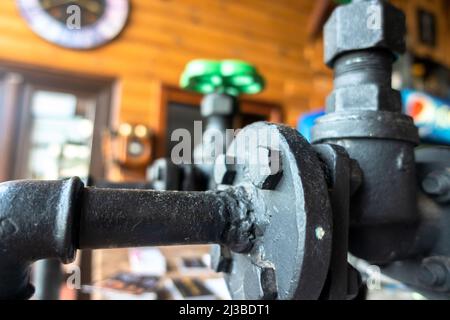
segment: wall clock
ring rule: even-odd
[[[114,39],[124,28],[128,19],[130,8],[129,0],[17,0],[18,5],[21,13],[33,31],[45,39],[51,42],[67,48],[78,49],[91,49],[102,45]]]

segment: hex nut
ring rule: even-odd
[[[446,257],[438,256],[435,256],[426,258],[422,261],[421,267],[418,274],[418,280],[424,285],[435,290],[442,292],[450,292],[450,259]]]
[[[268,190],[274,190],[278,184],[282,176],[282,170],[281,155],[279,151],[260,146],[257,149],[255,154],[250,154],[249,175],[252,184],[258,188]]]
[[[357,86],[353,86],[337,88],[328,96],[326,106],[327,112],[335,112],[354,109],[361,110],[383,111],[400,112],[401,110],[401,96],[398,91],[387,87],[374,84],[361,84]]]
[[[427,194],[431,196],[437,201],[441,203],[446,203],[450,202],[450,170],[441,170],[439,171],[434,171],[430,173],[423,179],[422,184],[422,188]]]
[[[405,50],[405,37],[406,31],[405,20],[405,16],[402,11],[382,0],[375,0],[371,1],[360,1],[338,7],[333,13],[327,22],[324,29],[325,46],[324,51],[324,59],[326,64],[331,67],[337,57],[346,52],[371,48],[385,48],[395,53],[402,54]]]

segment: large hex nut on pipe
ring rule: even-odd
[[[27,299],[35,292],[29,281],[30,265],[35,261],[46,258],[57,258],[66,263],[73,261],[77,245],[76,240],[76,220],[74,207],[83,184],[77,177],[68,180],[58,181],[14,181],[0,184],[0,299]]]
[[[233,299],[317,299],[322,291],[328,272],[331,250],[332,231],[331,226],[331,212],[325,175],[315,152],[305,139],[295,130],[286,126],[261,122],[250,125],[241,130],[228,149],[226,156],[234,158],[240,166],[235,175],[233,186],[243,186],[251,190],[251,198],[253,222],[253,247],[248,251],[239,253],[233,252],[231,268],[225,275]],[[259,153],[263,161],[262,175],[249,173],[254,157]],[[271,154],[279,163],[278,172],[269,172]],[[321,229],[321,236],[317,237],[315,232]]]
[[[248,170],[249,176],[254,186],[261,189],[270,190],[274,190],[278,184],[282,176],[282,169],[281,156],[279,151],[272,148],[263,146],[256,147],[256,152],[250,154],[250,162]]]
[[[433,289],[434,291],[450,293],[450,258],[443,256],[433,256],[423,259],[417,277],[421,284],[428,288]]]
[[[382,111],[401,112],[401,96],[399,92],[391,88],[374,84],[361,84],[357,86],[350,86],[341,88],[337,88],[328,96],[326,104],[328,113],[352,110],[352,106],[356,110]]]
[[[382,48],[397,53],[403,53],[405,50],[405,16],[401,11],[383,0],[364,1],[360,0],[347,5],[341,6],[335,10],[325,26],[325,63],[331,67],[335,59],[342,54],[346,52],[366,49],[371,48]]]

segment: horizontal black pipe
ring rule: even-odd
[[[160,245],[224,243],[229,240],[227,236],[232,218],[239,209],[238,200],[234,193],[225,191],[207,192],[147,191],[85,188],[82,193],[79,241],[79,248],[86,249],[129,247]]]
[[[223,191],[189,192],[85,188],[78,177],[62,181],[19,181],[0,183],[0,299],[27,299],[33,294],[33,288],[30,284],[30,264],[41,259],[56,258],[65,263],[73,261],[76,249],[94,249],[162,245],[215,243],[226,245],[235,251],[242,252],[251,248],[254,228],[252,210],[246,189],[240,187],[232,188]]]

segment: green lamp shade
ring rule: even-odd
[[[264,89],[264,81],[262,77],[258,72],[255,67],[245,62],[236,60],[225,60],[221,61],[211,60],[192,60],[186,67],[180,79],[180,86],[185,89],[194,91],[206,94],[215,92],[224,93],[235,96],[242,94],[256,94]]]

